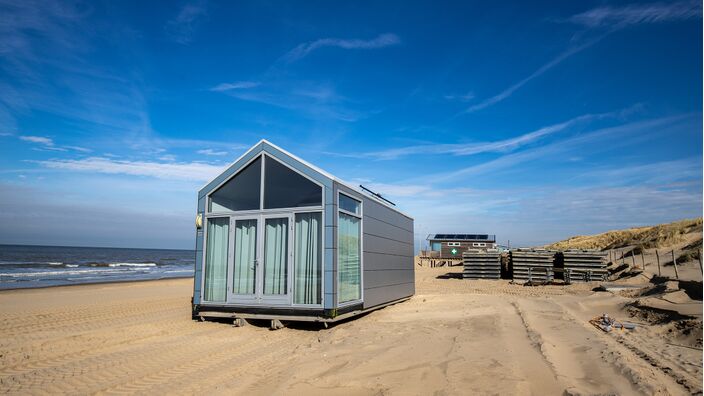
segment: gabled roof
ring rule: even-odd
[[[262,139],[225,168],[226,169],[199,189],[199,196],[202,196],[214,190],[220,183],[212,184],[220,179],[223,174],[230,173],[227,178],[235,173],[242,165],[236,166],[239,162],[256,152],[255,155],[262,151],[264,151],[271,155],[277,151],[308,168],[312,171],[327,179],[332,183],[333,181],[359,193],[372,200],[394,211],[412,219],[412,217],[404,213],[394,206],[366,192],[360,188],[342,180],[322,169],[304,160],[293,154],[270,142],[265,139]],[[274,150],[267,150],[267,148]]]

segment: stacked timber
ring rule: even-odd
[[[581,281],[605,281],[608,274],[606,258],[607,253],[594,250],[568,250],[561,253],[562,257],[564,272],[565,282],[569,283]]]
[[[471,249],[463,253],[463,278],[470,279],[499,279],[501,272],[501,257],[500,253],[497,249],[479,250]]]
[[[554,262],[555,252],[539,249],[516,249],[510,251],[510,266],[512,277],[515,280],[534,282],[538,283],[545,282],[543,283],[551,282],[554,278]]]

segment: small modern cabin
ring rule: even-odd
[[[443,258],[461,258],[463,253],[470,249],[484,250],[497,248],[495,235],[481,234],[430,234],[427,238],[431,250]]]
[[[253,318],[331,322],[406,299],[414,294],[413,240],[413,219],[387,202],[341,181],[335,177],[266,141],[262,140],[199,191],[193,305],[193,317],[224,316],[236,318]]]

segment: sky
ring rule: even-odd
[[[416,250],[430,233],[496,233],[499,244],[538,245],[572,236],[702,216],[702,7],[699,1],[651,2],[443,2],[431,1],[338,2],[214,1],[66,1],[0,0],[0,243],[193,249],[198,189],[259,140],[266,139],[346,181],[378,191],[415,219]]]

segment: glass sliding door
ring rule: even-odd
[[[257,219],[234,219],[234,244],[233,267],[233,283],[232,290],[234,295],[254,295],[256,290],[256,277],[258,261],[257,245],[257,227],[258,223]]]
[[[212,302],[222,302],[226,301],[227,279],[228,255],[229,249],[229,229],[230,221],[229,217],[223,217],[221,218],[211,218],[207,219],[207,226],[206,235],[207,241],[205,263],[205,270],[203,296],[204,300]]]
[[[361,218],[354,216],[340,208],[338,218],[338,304],[361,299],[361,222]]]
[[[276,218],[265,218],[264,250],[263,281],[263,295],[268,296],[279,296],[288,294],[288,273],[289,251],[289,217],[278,217]]]
[[[322,215],[319,211],[310,213],[299,213],[295,215],[294,246],[294,304],[321,304],[322,264],[322,234],[321,230],[322,226]]]

